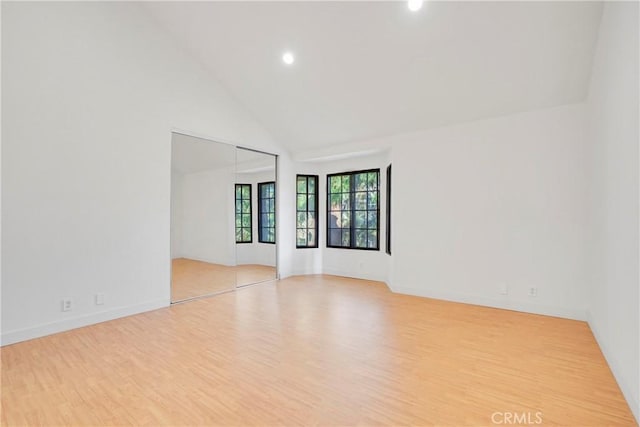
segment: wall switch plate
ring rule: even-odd
[[[72,299],[70,298],[63,298],[61,302],[61,310],[64,312],[73,310],[72,309]]]
[[[104,303],[104,293],[97,293],[95,296],[95,305],[103,305]]]
[[[536,297],[538,292],[537,288],[535,287],[530,287],[528,291],[528,296],[532,297]]]

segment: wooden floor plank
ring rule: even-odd
[[[2,351],[2,425],[360,425],[491,425],[493,412],[541,413],[544,425],[599,426],[608,425],[637,425],[586,323],[576,321],[394,294],[382,283],[328,276],[300,276],[249,288],[4,347]]]

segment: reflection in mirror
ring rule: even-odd
[[[211,141],[173,132],[172,137],[171,206],[171,241],[172,275],[171,300],[175,302],[231,290],[236,286],[234,230],[234,191],[236,146]]]
[[[276,156],[244,149],[238,147],[237,154],[235,196],[235,227],[237,270],[237,287],[276,279]]]

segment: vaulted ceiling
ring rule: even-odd
[[[436,127],[518,112],[583,101],[586,97],[593,53],[603,4],[595,2],[428,2],[416,13],[409,11],[405,2],[151,2],[143,6],[165,28],[230,91],[283,146],[296,153],[325,146]],[[283,65],[282,55],[287,49],[295,54],[296,62],[290,66]]]

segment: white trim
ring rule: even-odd
[[[2,333],[0,341],[2,346],[8,345],[53,334],[77,328],[145,312],[161,308],[168,307],[170,304],[168,300],[162,299],[147,302],[131,306],[121,307],[105,311],[83,315],[76,317],[43,324],[27,328]]]
[[[333,269],[329,269],[325,268],[320,274],[324,274],[337,276],[358,279],[375,281],[382,282],[386,283],[387,277],[379,277],[375,275],[369,274],[365,272],[361,274]]]
[[[294,276],[315,275],[319,275],[323,274],[321,270],[317,271],[314,271],[309,269],[294,269],[290,272],[290,276]]]
[[[595,325],[594,319],[588,309],[587,312],[587,322],[613,374],[630,408],[636,419],[636,422],[640,422],[640,396],[634,396],[634,391],[626,379],[622,374],[616,359],[613,354],[606,345],[599,330]]]
[[[586,308],[552,306],[532,303],[525,301],[518,301],[503,299],[499,299],[483,296],[450,292],[435,291],[431,289],[418,289],[410,287],[389,285],[390,289],[395,293],[411,295],[430,298],[463,303],[517,311],[522,312],[585,321],[586,319]]]

